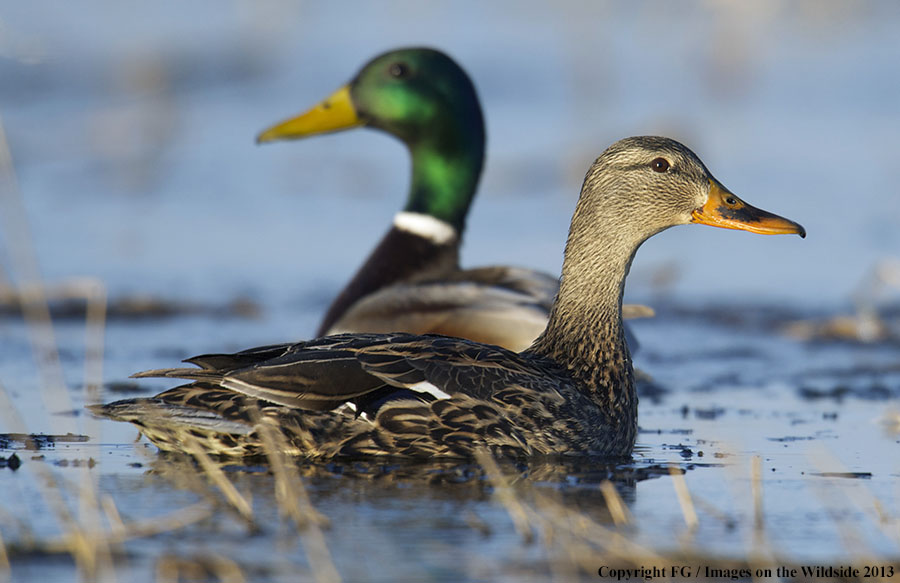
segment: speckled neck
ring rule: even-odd
[[[549,357],[564,367],[591,392],[597,404],[613,405],[623,399],[631,400],[633,371],[630,354],[626,344],[621,313],[622,296],[628,264],[616,265],[614,270],[609,262],[599,265],[587,265],[583,262],[566,259],[557,300],[551,311],[547,327],[528,351]],[[602,266],[602,273],[596,270]]]
[[[608,416],[631,422],[625,424],[635,427],[637,400],[634,388],[632,362],[625,338],[621,312],[625,280],[635,253],[643,239],[623,231],[614,212],[604,216],[598,214],[598,205],[593,204],[592,197],[583,194],[576,208],[568,238],[559,292],[551,312],[547,327],[527,352],[548,357],[563,366]]]

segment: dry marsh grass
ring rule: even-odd
[[[900,517],[886,513],[885,504],[867,489],[843,487],[846,481],[822,481],[816,489],[824,507],[834,509],[832,516],[844,540],[845,553],[827,564],[845,570],[832,573],[823,571],[811,576],[804,574],[803,566],[823,565],[823,561],[804,561],[769,540],[762,499],[762,459],[753,455],[746,470],[751,487],[751,497],[739,501],[749,508],[753,523],[746,528],[752,535],[744,553],[732,556],[709,552],[692,535],[702,521],[733,523],[734,519],[708,502],[695,499],[688,490],[681,470],[672,465],[671,482],[682,511],[684,525],[681,531],[671,533],[671,544],[666,548],[649,548],[638,541],[641,524],[625,519],[621,512],[621,498],[616,495],[605,495],[612,524],[604,523],[559,501],[554,495],[526,480],[518,480],[502,472],[494,460],[482,453],[478,457],[493,488],[495,498],[508,512],[525,545],[539,541],[545,548],[553,581],[596,580],[599,566],[630,573],[633,579],[640,570],[649,579],[678,581],[687,578],[715,579],[844,581],[849,580],[900,580],[900,552],[886,556],[867,547],[863,535],[841,518],[841,511],[850,503],[869,514],[885,535],[892,538],[900,549]],[[837,461],[823,450],[819,463],[824,467],[834,468]],[[672,572],[673,566],[685,566],[688,574]],[[605,493],[615,488],[606,481],[599,488]]]

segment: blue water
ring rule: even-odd
[[[766,535],[789,558],[826,561],[860,552],[896,558],[898,503],[897,431],[881,422],[899,408],[896,344],[804,342],[782,335],[783,320],[752,317],[739,323],[701,316],[708,304],[738,315],[775,305],[794,319],[848,312],[858,298],[897,302],[897,287],[869,288],[871,271],[900,250],[900,203],[894,174],[900,142],[900,6],[892,2],[617,3],[607,2],[389,2],[353,4],[269,1],[243,4],[157,2],[139,7],[90,0],[42,9],[27,3],[0,2],[0,111],[41,270],[51,287],[72,277],[99,277],[114,298],[137,294],[219,305],[244,295],[262,307],[259,319],[191,317],[108,323],[103,374],[108,383],[195,354],[308,337],[329,300],[376,242],[403,201],[409,167],[401,144],[367,129],[295,143],[255,146],[257,131],[322,99],[382,49],[419,44],[434,45],[455,57],[473,77],[485,108],[489,137],[487,167],[467,228],[462,264],[512,263],[558,272],[569,219],[585,169],[606,146],[625,135],[662,134],[682,140],[698,153],[718,179],[750,203],[802,222],[809,237],[767,237],[695,226],[672,229],[646,243],[635,260],[626,295],[660,308],[659,317],[634,324],[642,346],[635,363],[666,391],[657,399],[642,397],[637,467],[678,463],[694,497],[732,518],[731,527],[703,509],[691,544],[712,553],[744,557],[754,548],[749,471],[751,457],[761,455]],[[342,577],[351,580],[544,580],[566,549],[522,542],[503,508],[480,485],[434,487],[316,475],[308,481],[314,506],[333,521],[325,537]],[[74,460],[99,459],[91,474],[129,517],[159,516],[200,499],[164,476],[153,448],[132,444],[134,429],[65,413],[83,406],[84,326],[75,320],[55,328],[72,403],[40,402],[41,384],[22,322],[0,321],[0,378],[32,432],[88,434],[92,441],[34,453],[18,451],[26,464],[16,472],[0,469],[1,510],[46,537],[60,530],[46,504],[34,495],[39,463],[71,483],[81,479]],[[217,554],[233,557],[253,580],[289,580],[288,572],[310,577],[304,553],[277,528],[270,475],[255,471],[231,475],[270,522],[254,537],[227,513],[178,533],[127,543],[130,560],[116,566],[130,580],[152,580],[159,557]],[[636,521],[629,535],[652,550],[676,549],[687,533],[670,477],[617,482]],[[595,479],[582,468],[537,483],[572,507],[608,523]],[[0,262],[13,281],[24,276],[10,266],[23,246],[8,199],[0,200]],[[14,560],[15,578],[73,578],[71,563]],[[154,392],[168,385],[147,380],[126,395],[104,391],[103,400]],[[0,530],[6,542],[24,537],[9,517],[0,519]],[[822,470],[872,473],[860,480],[813,476]],[[488,536],[471,527],[473,513],[491,528]],[[890,520],[879,523],[872,498],[878,498]],[[844,395],[814,400],[808,390]]]

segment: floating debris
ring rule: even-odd
[[[14,453],[7,458],[0,457],[0,468],[8,468],[14,471],[18,469],[21,465],[21,461],[19,457]]]
[[[103,385],[106,392],[114,394],[134,394],[147,392],[145,388],[135,381],[110,381]]]
[[[888,432],[896,434],[900,434],[900,411],[893,410],[885,413],[885,415],[881,418],[880,423],[885,427]]]
[[[898,389],[892,389],[886,385],[879,383],[874,383],[859,387],[854,387],[843,384],[840,384],[830,388],[802,387],[798,388],[798,393],[801,398],[808,400],[832,399],[840,402],[846,397],[854,397],[862,399],[875,401],[888,400],[898,396]]]
[[[712,420],[716,419],[725,413],[725,409],[721,407],[711,407],[707,409],[703,409],[694,407],[693,410],[694,416],[699,419],[708,420]]]
[[[84,467],[93,468],[96,466],[96,462],[92,457],[87,459],[72,459],[74,460],[62,459],[53,461],[52,464],[58,467]]]
[[[655,434],[660,435],[664,434],[679,435],[692,435],[694,431],[693,429],[669,429],[665,430],[661,429],[647,429],[641,427],[638,431],[639,433],[650,434]]]
[[[872,479],[872,472],[810,472],[809,475],[821,477],[836,478],[865,479]]]
[[[106,318],[110,320],[130,320],[159,319],[180,316],[204,316],[213,317],[258,318],[262,313],[262,307],[255,300],[245,297],[237,297],[224,304],[214,304],[162,298],[140,294],[110,299],[106,307]],[[54,319],[85,319],[87,312],[87,295],[78,281],[72,283],[50,286],[42,290],[48,301],[51,315]],[[29,292],[5,285],[0,285],[0,317],[17,317],[22,314],[23,306],[30,301]]]
[[[882,305],[889,291],[900,289],[900,258],[890,258],[879,261],[860,282],[854,295],[855,315],[841,315],[818,320],[814,319],[795,321],[788,324],[783,328],[784,333],[794,338],[807,341],[842,341],[863,343],[900,342],[900,325],[897,306],[889,307]]]
[[[854,316],[844,315],[837,316],[822,320],[805,320],[790,322],[782,328],[784,334],[795,339],[805,341],[844,341],[864,343],[870,343],[883,342],[897,339],[885,322],[873,313],[862,313]]]
[[[84,443],[89,441],[89,437],[85,435],[80,435],[69,433],[62,435],[40,434],[6,433],[0,434],[0,449],[7,449],[15,445],[23,445],[28,449],[41,449],[49,447],[53,447],[58,443]]]

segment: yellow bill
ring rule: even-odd
[[[261,132],[257,138],[257,143],[279,140],[302,138],[306,136],[337,131],[363,125],[351,100],[349,86],[343,86],[327,98],[306,112],[277,124]]]
[[[714,179],[710,179],[710,191],[708,200],[703,206],[692,213],[692,222],[724,228],[743,230],[760,234],[772,235],[777,234],[797,234],[802,237],[806,237],[806,231],[801,225],[795,222],[747,204]]]

